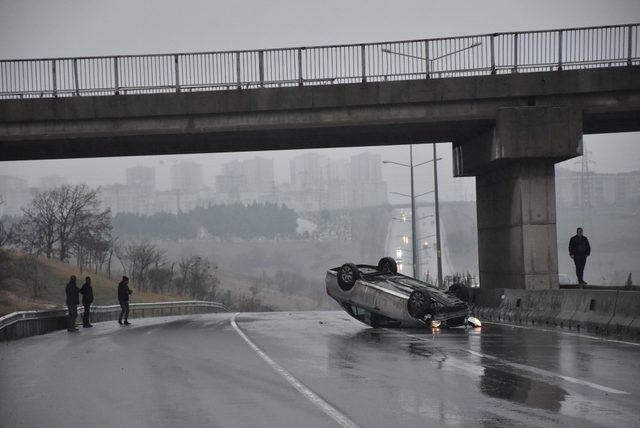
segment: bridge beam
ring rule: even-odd
[[[557,243],[554,163],[582,155],[582,113],[578,110],[566,107],[511,107],[497,110],[495,127],[477,136],[454,142],[454,175],[459,176],[476,176],[476,185],[480,283],[482,287],[492,288],[543,289],[558,288]]]

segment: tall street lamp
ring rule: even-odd
[[[411,198],[411,203],[412,251],[413,276],[418,279],[420,278],[418,270],[419,269],[418,256],[419,258],[416,228],[416,215],[415,202],[416,198],[432,193],[437,194],[437,186],[435,190],[415,195],[414,188],[414,168],[426,164],[434,162],[434,166],[437,160],[434,155],[434,159],[415,164],[413,162],[413,151],[412,144],[410,144],[410,163],[408,164],[391,161],[383,161],[382,164],[393,164],[410,168],[411,194],[409,195],[397,192],[389,192],[389,193]],[[436,216],[438,215],[438,211],[436,208]]]
[[[440,228],[439,205],[438,180],[437,168],[436,147],[436,143],[432,143],[433,149],[434,176],[435,202],[435,211],[436,233],[436,253],[437,257],[438,285],[441,288],[443,283],[442,272],[441,244]]]
[[[434,176],[435,194],[436,231],[437,239],[436,245],[438,272],[438,285],[442,286],[442,272],[441,249],[439,210],[439,204],[437,178],[436,143],[432,143],[433,147]],[[426,76],[429,77],[429,71],[431,68],[431,63],[452,55],[454,55],[463,51],[474,49],[482,45],[481,41],[472,44],[441,55],[434,58],[430,58],[398,52],[385,48],[381,48],[381,52],[391,55],[410,57],[425,61],[426,65]]]

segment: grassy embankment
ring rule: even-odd
[[[50,260],[43,257],[38,258],[34,269],[27,273],[25,267],[25,256],[17,252],[5,252],[0,273],[0,316],[19,310],[31,310],[64,307],[65,301],[65,287],[71,275],[76,275],[78,279],[78,286],[82,285],[86,276],[91,276],[95,299],[94,304],[99,305],[117,304],[117,288],[118,278],[109,279],[106,275],[85,271],[81,273],[78,267],[56,260]],[[183,300],[188,300],[181,296],[136,292],[135,287],[131,302],[153,302]],[[34,297],[33,289],[34,277],[39,281],[37,297]]]

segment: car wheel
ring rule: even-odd
[[[352,263],[345,263],[338,271],[337,276],[338,284],[342,290],[347,291],[351,289],[355,284],[355,283],[360,277],[360,273],[356,265]]]
[[[384,272],[390,272],[396,274],[398,271],[396,260],[391,257],[383,257],[378,263],[378,269]]]
[[[464,302],[468,302],[469,300],[469,287],[463,284],[457,283],[453,283],[449,288],[448,293],[453,295],[459,299]]]
[[[407,305],[408,311],[410,315],[414,318],[418,319],[422,319],[430,312],[431,308],[431,303],[429,295],[420,290],[414,290],[410,295]]]

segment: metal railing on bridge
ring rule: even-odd
[[[113,95],[280,87],[435,78],[624,66],[640,64],[640,23],[608,26],[502,33],[418,40],[325,46],[215,52],[10,60],[0,60],[0,98],[26,98]]]

